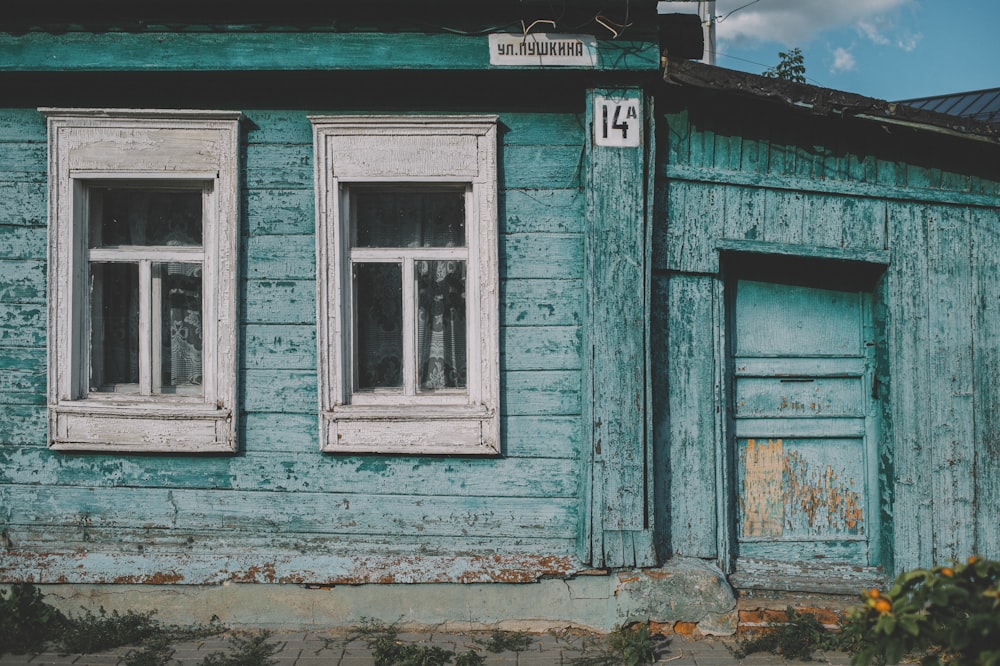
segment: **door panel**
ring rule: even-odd
[[[870,434],[872,349],[865,341],[870,332],[870,297],[864,293],[744,280],[737,282],[732,321],[733,379],[733,444],[735,448],[737,558],[809,561],[818,559],[868,565],[872,494],[869,489],[873,439]]]

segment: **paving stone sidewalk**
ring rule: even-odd
[[[530,648],[522,652],[489,653],[482,645],[489,639],[489,633],[405,633],[398,636],[400,643],[436,646],[461,654],[472,649],[485,657],[487,666],[570,666],[575,658],[582,656],[582,637],[558,638],[550,634],[530,635],[533,640]],[[279,666],[374,666],[373,654],[361,640],[346,642],[343,634],[319,631],[272,632],[267,642],[279,645],[281,650],[272,657]],[[742,660],[736,659],[727,647],[733,642],[720,639],[696,639],[680,636],[673,636],[662,640],[657,651],[657,665],[684,666],[762,666],[796,663],[771,654],[756,654]],[[46,666],[50,665],[99,666],[124,666],[126,654],[136,648],[120,648],[98,654],[59,655],[55,650],[35,655],[5,655],[0,658],[0,666]],[[226,636],[221,636],[175,644],[171,666],[198,666],[207,655],[217,652],[232,653],[232,646]],[[847,655],[839,653],[816,653],[812,664],[818,666],[848,666],[850,662]]]

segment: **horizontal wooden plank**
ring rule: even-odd
[[[0,178],[4,179],[0,184],[0,200],[3,204],[0,208],[0,225],[14,225],[34,227],[44,227],[47,223],[47,187],[45,182],[40,180],[33,182],[10,182],[6,180],[7,174],[0,173]]]
[[[0,446],[21,447],[25,450],[34,447],[45,447],[47,439],[47,409],[43,403],[30,405],[22,404],[12,404],[0,396],[0,412],[4,417],[0,419]]]
[[[233,534],[209,530],[148,530],[84,527],[48,527],[43,530],[7,526],[8,540],[18,548],[0,551],[0,582],[33,580],[37,583],[176,584],[278,583],[326,585],[355,585],[367,583],[527,583],[547,577],[566,577],[586,567],[572,556],[573,540],[563,538],[519,537],[515,538],[451,537],[414,535],[398,536],[279,535],[235,534],[239,547],[233,548]]]
[[[499,122],[502,145],[583,145],[583,118],[573,113],[535,113],[501,112]],[[248,142],[252,144],[295,144],[312,145],[312,126],[308,119],[308,115],[323,115],[327,112],[319,110],[308,111],[276,109],[244,110],[249,123]]]
[[[46,308],[38,304],[12,304],[0,303],[0,345],[7,347],[21,347],[36,348],[43,347],[46,343]]]
[[[491,70],[489,44],[487,35],[468,36],[442,33],[394,33],[390,35],[358,31],[293,33],[273,32],[188,33],[144,32],[71,32],[57,35],[43,32],[31,32],[20,35],[4,34],[0,40],[0,71],[229,71],[426,70]],[[597,69],[655,71],[659,64],[659,52],[657,43],[626,40],[612,41],[599,41]]]
[[[468,458],[391,456],[333,456],[321,454],[318,448],[311,455],[251,450],[238,457],[146,457],[141,460],[117,455],[71,456],[41,448],[22,451],[0,449],[0,483],[15,485],[41,485],[67,487],[123,487],[161,489],[208,489],[287,492],[300,495],[300,501],[313,501],[316,494],[332,492],[379,496],[530,497],[575,498],[579,484],[577,463],[569,459]]]
[[[838,418],[799,418],[795,419],[779,418],[740,418],[735,421],[735,436],[739,438],[775,439],[782,438],[787,440],[795,438],[838,438],[851,439],[865,437],[865,422],[864,418],[840,417]]]
[[[315,413],[318,408],[318,389],[316,369],[303,370],[247,369],[244,373],[244,383],[245,395],[243,405],[244,411],[271,411],[301,413]]]
[[[502,192],[502,208],[504,215],[501,224],[501,233],[527,233],[536,232],[559,233],[582,233],[585,216],[585,205],[586,199],[581,189],[509,189]]]
[[[315,237],[311,235],[300,235],[298,236],[260,236],[247,239],[246,248],[247,278],[252,279],[303,280],[314,278],[316,259]]]
[[[512,415],[501,417],[501,439],[503,443],[502,454],[509,457],[578,459],[581,442],[580,430],[581,424],[578,416],[554,416]],[[320,450],[318,439],[318,420],[315,414],[298,414],[260,411],[246,414],[244,419],[245,441],[241,443],[241,449],[249,451],[285,452],[299,455],[310,455]]]
[[[583,278],[583,236],[574,234],[510,234],[500,237],[500,278],[554,278],[558,279]]]
[[[35,142],[44,144],[47,140],[46,123],[45,117],[34,108],[0,108],[0,142]]]
[[[544,416],[573,415],[580,414],[581,402],[582,377],[580,372],[566,371],[511,371],[503,374],[501,378],[501,406],[502,414],[523,416],[532,415]]]
[[[315,216],[314,191],[310,189],[254,189],[246,192],[246,214],[250,236],[271,235],[304,235],[314,233],[316,222]]]
[[[248,279],[246,283],[246,294],[244,320],[249,324],[316,324],[316,282],[312,279]]]
[[[578,327],[503,327],[501,331],[500,349],[501,357],[501,371],[524,370],[576,370],[582,368],[582,329]]]
[[[807,193],[819,193],[927,203],[938,203],[988,207],[995,206],[996,196],[989,194],[952,191],[913,186],[886,187],[880,184],[847,180],[821,179],[808,179],[782,175],[756,173],[741,171],[708,169],[676,164],[666,164],[661,167],[661,175],[672,180],[723,184]]]
[[[579,416],[520,416],[512,415],[501,417],[501,437],[503,444],[502,453],[507,456],[525,458],[565,458],[578,461],[582,445],[582,424]]]
[[[538,145],[547,146],[560,145],[583,146],[586,130],[583,114],[565,113],[500,113],[501,137],[504,146],[527,145]]]
[[[541,498],[506,498],[501,503],[492,498],[324,493],[322,501],[304,501],[299,493],[195,489],[60,487],[37,485],[0,486],[0,505],[8,508],[6,523],[12,525],[63,525],[86,524],[95,528],[202,529],[211,526],[227,532],[287,534],[299,533],[365,535],[419,534],[449,536],[544,537],[567,538],[575,533],[576,499]]]
[[[244,351],[244,368],[270,369],[316,369],[316,325],[252,324],[245,327],[242,347]]]
[[[501,307],[500,320],[502,326],[548,326],[579,325],[582,321],[583,297],[583,284],[581,279],[508,279],[501,282]]]
[[[210,527],[180,530],[175,529],[118,527],[110,528],[82,525],[46,526],[40,528],[26,526],[7,526],[10,541],[26,556],[32,552],[55,553],[72,552],[75,546],[90,544],[89,550],[122,553],[140,553],[153,556],[172,553],[185,554],[193,558],[215,555],[217,562],[223,552],[255,553],[262,557],[287,557],[290,550],[313,558],[323,554],[345,557],[369,558],[374,553],[393,553],[413,556],[418,553],[454,556],[458,552],[486,551],[492,553],[501,548],[511,553],[544,552],[562,549],[566,539],[538,537],[519,537],[515,539],[499,539],[494,537],[425,535],[421,533],[384,535],[340,535],[297,533],[238,533],[240,548],[232,548],[231,536]]]
[[[46,254],[46,231],[45,227],[0,224],[0,256],[9,259],[44,259]]]
[[[0,402],[13,398],[12,394],[31,394],[44,397],[46,386],[46,350],[42,348],[18,348],[0,347],[0,397]]]
[[[502,151],[501,160],[502,180],[504,187],[518,189],[574,189],[582,186],[582,171],[583,145],[579,146],[509,146]]]
[[[47,147],[46,143],[14,141],[0,144],[0,173],[47,174]],[[22,180],[22,176],[16,178],[7,176],[4,180]]]
[[[306,144],[252,144],[247,146],[245,167],[246,173],[245,182],[248,190],[263,189],[313,189],[314,173],[312,162],[313,149],[311,142]]]
[[[45,261],[33,259],[19,260],[0,259],[0,302],[8,303],[41,304],[45,302],[45,282],[46,266]]]

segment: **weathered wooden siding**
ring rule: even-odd
[[[227,579],[308,581],[525,580],[567,569],[577,550],[578,522],[583,514],[581,452],[584,198],[581,169],[584,147],[582,113],[502,113],[500,228],[501,284],[502,458],[331,456],[320,453],[317,428],[315,223],[311,128],[305,110],[247,110],[241,260],[240,341],[241,424],[239,454],[230,457],[79,455],[51,452],[45,447],[45,313],[46,158],[44,120],[35,110],[0,110],[0,458],[0,520],[9,554],[6,576],[46,580],[216,582]]]
[[[717,103],[678,104],[660,119],[657,214],[653,234],[653,273],[655,300],[653,339],[654,444],[657,455],[659,543],[669,553],[726,559],[728,529],[731,482],[714,476],[721,456],[730,455],[717,428],[726,405],[726,383],[712,380],[723,376],[725,359],[717,344],[725,326],[720,301],[720,248],[755,253],[766,263],[770,254],[887,264],[875,294],[882,322],[878,393],[885,413],[880,470],[880,502],[888,526],[882,563],[897,570],[978,554],[1000,556],[996,516],[1000,514],[1000,479],[995,475],[1000,427],[995,415],[1000,373],[996,331],[998,310],[997,254],[1000,243],[1000,176],[994,154],[968,141],[942,139],[928,133],[893,136],[869,125],[811,118],[771,106],[750,104],[738,114]]]

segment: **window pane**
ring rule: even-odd
[[[134,264],[107,263],[91,265],[91,391],[138,392],[139,370],[139,297],[138,266]]]
[[[465,224],[464,193],[459,191],[447,192],[409,192],[375,191],[361,189],[351,193],[354,201],[355,229],[353,236],[353,247],[461,247],[465,245]]]
[[[447,388],[465,388],[467,384],[466,307],[466,264],[461,261],[416,261],[415,265],[418,303],[417,322],[417,356],[418,382],[420,390],[429,390]]]
[[[356,389],[402,388],[403,342],[402,293],[402,272],[400,264],[388,263],[354,264],[356,355]]]
[[[155,364],[159,363],[158,386],[154,386],[154,393],[173,393],[196,394],[201,393],[203,336],[202,323],[202,268],[200,264],[180,263],[153,264],[153,306],[159,308],[159,344],[153,350]]]
[[[200,190],[170,191],[154,189],[94,187],[90,191],[90,218],[89,243],[92,248],[123,245],[199,246],[202,242],[202,195]]]

